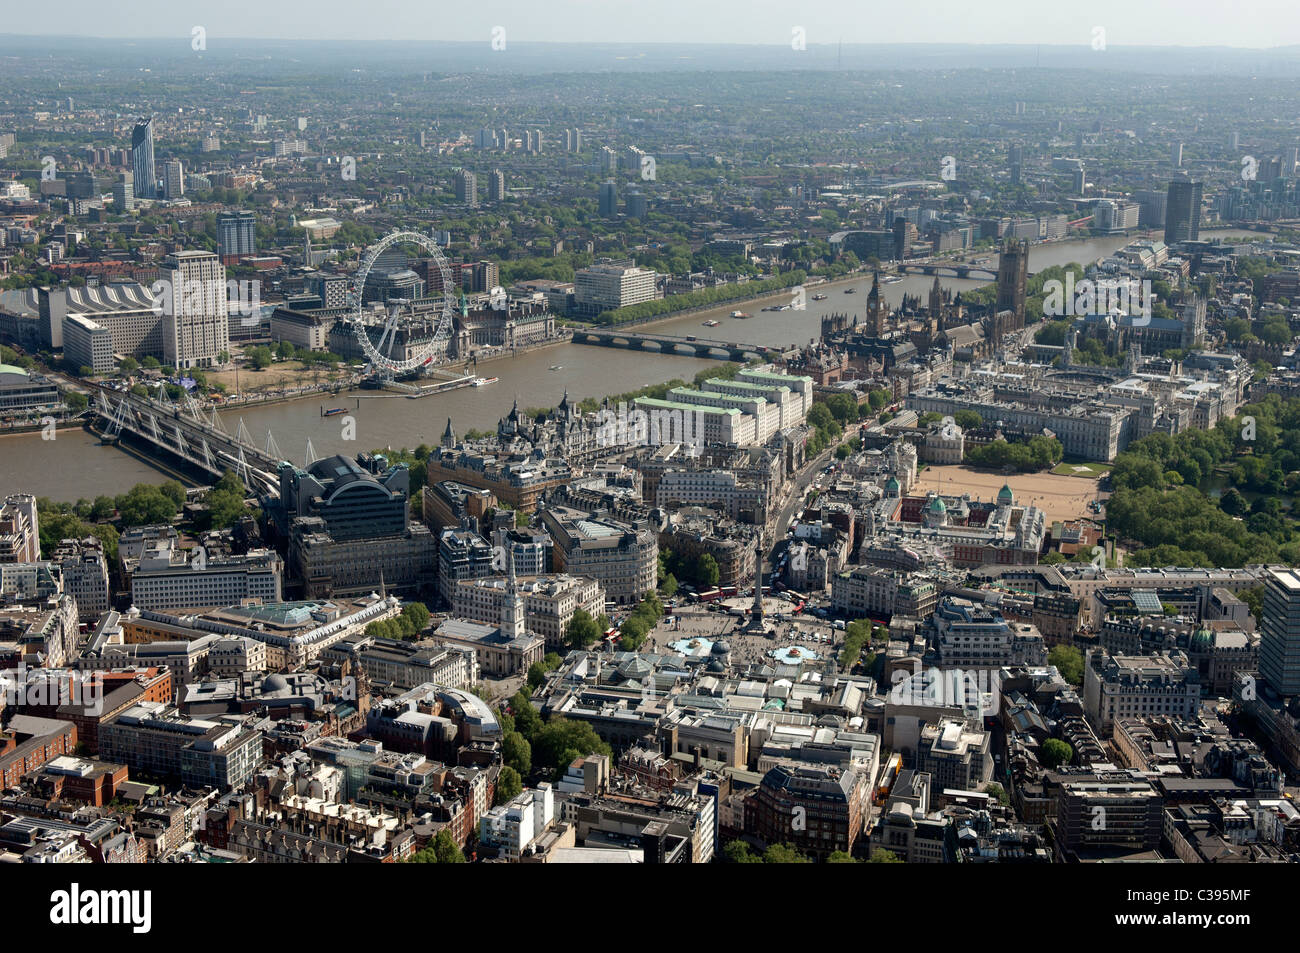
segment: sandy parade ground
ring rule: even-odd
[[[1044,510],[1049,522],[1091,516],[1086,504],[1097,495],[1097,479],[1044,473],[1005,475],[1001,473],[977,470],[961,465],[928,466],[918,477],[917,483],[911,492],[915,496],[934,489],[944,495],[970,494],[972,498],[992,501],[1005,482],[1010,486],[1017,504],[1031,503]]]

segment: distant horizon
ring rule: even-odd
[[[905,47],[994,49],[999,48],[1029,49],[1034,48],[1074,50],[1090,44],[1040,41],[961,41],[915,40],[875,41],[842,40],[819,42],[809,39],[807,48],[834,49],[838,47],[869,48]],[[511,46],[584,46],[673,47],[677,46],[753,48],[785,50],[789,43],[752,41],[696,40],[513,39],[508,40]],[[295,42],[329,44],[379,44],[477,47],[490,42],[483,39],[425,39],[362,37],[255,36],[231,35],[207,32],[208,39],[253,43]],[[1245,46],[1226,44],[1147,43],[1143,44],[1109,43],[1106,51],[1178,50],[1190,52],[1228,50],[1238,53],[1300,51],[1300,41],[1268,46]],[[164,34],[111,36],[84,34],[48,33],[17,33],[0,31],[0,41],[37,39],[86,41],[105,43],[190,41],[191,35]]]
[[[188,39],[194,27],[202,27],[210,39],[416,43],[421,40],[488,45],[494,31],[504,31],[506,44],[611,44],[791,48],[793,32],[798,29],[806,46],[867,45],[1050,46],[1054,47],[1273,50],[1300,45],[1300,23],[1291,0],[1257,0],[1230,7],[1213,0],[1094,0],[1086,5],[1054,5],[1035,0],[927,0],[926,4],[901,5],[849,0],[807,0],[793,7],[783,0],[660,0],[652,6],[636,0],[483,0],[469,8],[419,0],[368,0],[364,7],[347,0],[227,0],[219,5],[186,3],[175,0],[139,0],[110,11],[92,0],[64,0],[55,14],[17,17],[4,25],[14,36],[116,40]]]

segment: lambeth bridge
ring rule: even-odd
[[[983,266],[952,263],[934,263],[932,264],[906,264],[900,265],[898,271],[913,274],[935,275],[945,277],[984,279],[990,281],[997,281],[997,275],[995,271]]]

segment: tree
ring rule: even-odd
[[[555,780],[560,778],[569,764],[576,759],[595,753],[606,755],[611,755],[611,748],[597,736],[589,724],[560,717],[555,717],[546,722],[531,740],[534,763],[538,769],[550,769]]]
[[[532,750],[528,740],[517,730],[502,736],[502,759],[504,763],[512,768],[522,776],[526,776],[532,771]]]
[[[494,800],[494,805],[501,805],[507,803],[522,791],[522,781],[519,773],[509,765],[504,765],[498,776]]]
[[[1229,488],[1220,496],[1219,505],[1223,511],[1231,516],[1243,516],[1249,511],[1249,505],[1244,496],[1235,488]]]
[[[1238,593],[1238,596],[1248,607],[1251,613],[1258,622],[1262,621],[1262,606],[1263,590],[1262,586],[1256,586]]]
[[[871,852],[867,863],[902,863],[901,859],[894,853],[888,850],[881,848],[875,848]]]
[[[122,374],[126,376],[130,376],[136,373],[139,369],[140,365],[133,357],[128,356],[123,358],[119,365],[119,369]]]
[[[718,564],[714,556],[710,553],[703,553],[697,561],[697,570],[696,575],[697,585],[703,588],[713,588],[717,586],[720,579],[720,572]]]
[[[1056,645],[1050,649],[1048,659],[1050,665],[1055,666],[1065,680],[1072,685],[1079,686],[1083,681],[1084,661],[1082,653],[1077,647],[1066,645]]]
[[[205,502],[208,508],[208,527],[220,529],[232,526],[250,512],[245,502],[245,490],[241,481],[232,470],[226,470],[218,481],[205,496]]]
[[[420,632],[428,625],[431,617],[430,612],[424,604],[419,602],[410,602],[403,609],[403,616],[409,621],[413,634]]]
[[[827,858],[827,863],[858,863],[859,861],[846,852],[842,851],[833,851]]]
[[[753,853],[747,842],[737,839],[729,842],[723,846],[723,855],[726,863],[742,863],[746,864],[757,863],[762,863],[762,859]]]
[[[1053,770],[1070,761],[1073,756],[1072,747],[1067,743],[1059,739],[1051,738],[1045,741],[1041,747],[1040,754],[1040,759],[1045,766]]]
[[[409,860],[413,863],[466,863],[463,852],[456,844],[448,830],[444,827],[425,848],[415,853]]]
[[[159,369],[161,365],[157,358],[151,355],[147,355],[142,361],[141,366],[146,369]]]
[[[265,346],[258,346],[251,349],[247,354],[250,363],[258,370],[263,370],[272,363],[273,357],[271,350]]]
[[[543,724],[540,716],[525,693],[521,690],[511,697],[509,704],[517,729],[525,738],[530,740],[536,736]]]
[[[990,782],[984,787],[984,792],[992,797],[1002,806],[1010,806],[1010,798],[1004,787],[999,782]]]
[[[294,356],[296,352],[295,348],[292,342],[287,340],[281,340],[277,346],[276,351],[276,356],[282,360],[291,360]]]
[[[576,609],[565,631],[564,643],[573,648],[582,649],[598,640],[603,634],[594,618],[586,610]]]
[[[535,691],[539,687],[545,682],[546,673],[543,665],[539,662],[535,662],[529,666],[526,677],[526,681],[529,688]]]
[[[89,401],[85,394],[78,391],[66,391],[64,394],[64,403],[71,411],[79,413],[83,411],[87,408]]]
[[[186,494],[183,486],[178,481],[172,480],[164,482],[159,488],[161,493],[173,502],[178,509],[182,507],[186,500]]]
[[[671,598],[677,593],[679,586],[677,579],[672,573],[668,573],[665,577],[660,589],[664,597]]]
[[[787,844],[771,844],[763,854],[763,863],[810,863],[810,860],[791,845]]]
[[[177,514],[179,507],[173,498],[163,493],[160,487],[144,484],[138,484],[126,493],[116,498],[115,506],[119,513],[123,525],[129,527],[170,522]]]

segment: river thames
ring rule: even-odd
[[[567,390],[571,398],[604,397],[675,378],[689,379],[712,362],[695,357],[569,344],[561,344],[479,364],[478,374],[501,379],[492,385],[463,388],[420,399],[370,391],[321,396],[228,412],[222,418],[233,434],[241,417],[258,445],[263,447],[269,429],[282,453],[295,463],[303,464],[309,438],[317,456],[374,449],[436,445],[450,416],[458,435],[471,428],[492,429],[517,398],[521,408],[555,406]],[[158,482],[170,476],[124,450],[100,445],[97,438],[82,430],[67,430],[48,442],[37,433],[0,437],[0,492],[26,492],[66,501],[123,493],[138,482]],[[644,325],[637,330],[762,345],[806,344],[819,335],[821,317],[837,311],[863,318],[869,278],[824,287],[827,299],[815,302],[808,294],[806,311],[763,312],[764,305],[790,302],[790,292]],[[1031,246],[1030,271],[1073,262],[1088,264],[1134,240],[1129,236]],[[881,286],[889,305],[898,305],[905,293],[927,297],[933,277],[911,276]],[[344,440],[343,416],[321,417],[321,406],[350,408],[355,422],[355,440]],[[941,286],[956,291],[978,287],[988,281],[940,277]],[[1204,238],[1256,233],[1232,231],[1206,232]],[[745,321],[728,317],[737,308],[753,315]],[[701,326],[711,318],[721,323],[715,328]],[[849,296],[842,290],[851,284],[858,292]]]

